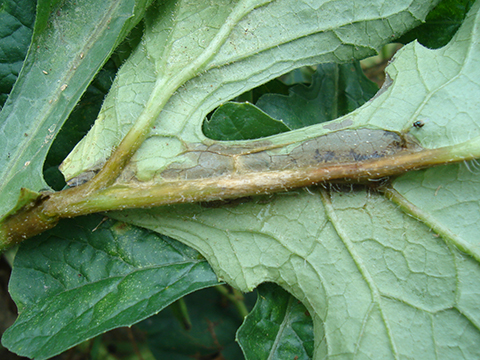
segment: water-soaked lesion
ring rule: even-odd
[[[70,187],[75,187],[83,184],[87,182],[93,178],[102,168],[106,161],[100,161],[90,168],[77,176],[67,181],[67,185]]]
[[[187,161],[174,163],[160,174],[164,180],[188,180],[208,178],[229,175],[239,175],[256,172],[271,171],[294,170],[322,166],[328,164],[341,164],[361,162],[393,155],[403,152],[420,150],[420,146],[412,139],[405,134],[389,131],[370,129],[359,129],[357,130],[345,130],[334,132],[311,139],[297,145],[286,145],[290,148],[288,152],[285,146],[275,147],[266,143],[260,143],[254,148],[228,146],[220,143],[210,146],[198,144],[185,154]]]
[[[188,164],[194,163],[198,164],[192,167],[186,168],[184,163],[180,163],[176,162],[171,164],[168,168],[161,173],[161,178],[168,180],[188,180],[206,178],[216,177],[229,174],[235,168],[234,157],[210,151],[206,146],[204,150],[198,150],[187,152],[186,155]]]

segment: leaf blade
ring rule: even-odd
[[[237,332],[237,339],[244,353],[247,360],[276,358],[280,359],[293,358],[301,360],[311,359],[313,355],[313,325],[306,309],[300,302],[280,288],[271,284],[261,284],[258,289],[258,297],[256,305]]]
[[[89,83],[119,41],[134,24],[139,21],[147,1],[138,1],[136,13],[133,17],[134,1],[93,2],[86,0],[79,3],[66,4],[51,15],[50,1],[40,1],[32,43],[18,80],[7,102],[0,113],[1,130],[0,147],[1,156],[0,191],[2,198],[0,209],[0,216],[4,216],[15,204],[15,194],[23,187],[36,191],[49,188],[42,176],[43,163],[52,140]],[[80,35],[82,40],[78,41]]]
[[[215,111],[210,120],[205,121],[203,125],[202,130],[207,137],[216,140],[241,140],[256,139],[292,130],[282,122],[271,117],[256,107],[249,103],[236,103],[230,102],[221,106]]]
[[[12,351],[31,357],[46,359],[90,338],[114,328],[131,325],[156,313],[180,297],[195,290],[218,284],[216,277],[204,259],[199,259],[195,251],[164,237],[159,236],[144,230],[109,221],[104,224],[101,216],[93,216],[79,220],[67,221],[52,231],[39,237],[36,242],[24,247],[17,253],[9,291],[21,310],[19,318],[3,335],[2,343]]]
[[[200,126],[205,116],[223,101],[239,95],[245,91],[300,66],[335,61],[350,61],[352,57],[362,57],[372,53],[383,44],[391,33],[390,23],[395,25],[395,31],[403,31],[406,24],[414,24],[428,12],[428,3],[423,7],[403,7],[394,8],[382,7],[380,2],[371,8],[382,13],[359,13],[354,26],[349,12],[333,26],[326,10],[333,11],[335,6],[330,3],[316,13],[311,11],[311,6],[302,3],[302,11],[291,12],[289,2],[275,2],[253,9],[232,28],[230,35],[213,59],[205,64],[201,73],[194,73],[180,89],[167,87],[174,94],[167,103],[153,125],[154,129],[143,146],[139,149],[131,163],[132,169],[139,179],[143,181],[150,179],[177,156],[187,150],[181,143],[196,143],[206,141]],[[112,109],[123,109],[130,97],[124,97],[118,92],[114,91],[107,97],[104,107],[94,128],[62,164],[62,171],[68,180],[99,163],[102,164],[134,125],[151,93],[154,79],[155,65],[150,63],[158,53],[150,53],[147,46],[138,50],[116,78],[118,88],[128,93],[140,93],[135,89],[140,86],[150,90],[135,98],[135,107],[129,111],[118,111],[123,115],[117,116]],[[191,26],[188,22],[180,23],[175,27],[170,26],[170,16],[158,17],[150,31],[155,34],[162,33],[161,39],[181,37],[174,29]],[[165,69],[156,72],[170,74],[169,64],[185,64],[186,60],[178,57],[179,51],[164,52],[158,67],[166,62]],[[376,34],[367,41],[355,39],[356,33],[368,25],[377,26]],[[191,33],[199,34],[208,33],[199,24],[190,28]],[[142,73],[133,68],[140,62],[146,64]],[[146,43],[160,41],[152,38],[147,30]],[[270,23],[275,25],[274,37],[264,35],[272,30]],[[276,17],[286,20],[282,25],[277,25]],[[254,74],[248,74],[252,66],[258,67]],[[164,76],[155,81],[169,83]],[[318,25],[318,15],[325,23]],[[190,5],[180,1],[177,6]],[[105,129],[117,129],[113,134]],[[294,14],[302,14],[302,21]],[[316,45],[323,43],[321,51]],[[161,49],[169,47],[162,43]],[[205,9],[209,9],[209,4],[204,4]],[[156,156],[155,164],[150,160]],[[154,154],[162,153],[161,158]]]

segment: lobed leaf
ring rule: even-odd
[[[301,84],[291,87],[288,95],[272,93],[266,93],[260,96],[256,104],[229,102],[217,108],[210,119],[204,121],[202,131],[206,137],[216,140],[241,140],[256,139],[334,119],[350,112],[359,107],[375,95],[378,90],[377,86],[366,78],[358,62],[346,64],[320,64],[312,76],[312,83],[308,86]]]
[[[249,103],[237,103],[229,102],[219,107],[213,114],[210,120],[205,121],[203,125],[203,131],[206,136],[212,139],[219,140],[241,140],[256,139],[292,130],[285,125],[283,121],[277,120],[269,116],[258,108]]]
[[[255,105],[274,118],[281,119],[292,129],[296,129],[335,119],[351,112],[372,98],[378,90],[377,86],[366,78],[358,62],[343,64],[322,64],[318,66],[316,71],[312,76],[312,83],[307,87],[301,84],[290,88],[288,97],[276,94],[267,94],[261,97]]]

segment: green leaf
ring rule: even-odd
[[[334,119],[350,112],[362,105],[376,94],[378,90],[377,85],[366,78],[358,62],[351,64],[320,64],[312,77],[312,82],[310,86],[299,85],[289,88],[289,96],[278,94],[266,93],[260,97],[255,106],[248,103],[241,104],[229,102],[217,108],[209,120],[204,121],[202,129],[205,136],[215,140],[244,140],[260,138]]]
[[[378,89],[376,85],[365,77],[359,62],[343,64],[320,64],[312,77],[311,86],[297,85],[289,89],[289,97],[275,94],[267,94],[261,97],[255,105],[275,119],[281,119],[290,129],[296,129],[335,119],[349,113],[362,105],[374,96]]]
[[[208,137],[215,140],[244,140],[261,138],[291,130],[281,121],[276,120],[265,113],[256,107],[249,103],[233,103],[231,102],[219,107],[213,114],[211,119],[203,122],[203,133]]]
[[[247,360],[276,359],[290,359],[307,360],[313,357],[313,329],[311,317],[306,309],[299,301],[279,287],[272,284],[263,284],[258,287],[258,300],[253,310],[247,317],[237,333],[238,340]]]
[[[436,49],[445,45],[449,42],[460,27],[467,14],[474,2],[473,0],[442,0],[427,16],[425,23],[412,30],[400,37],[397,41],[404,44],[408,43],[416,39],[423,45],[427,47]]]
[[[63,222],[55,229],[38,237],[20,248],[16,256],[10,284],[10,292],[20,311],[19,319],[4,333],[2,344],[20,355],[40,359],[46,359],[62,352],[75,345],[111,329],[123,326],[129,326],[158,312],[182,296],[198,289],[218,284],[217,279],[205,260],[199,257],[197,252],[175,241],[135,227],[105,219],[98,215]]]
[[[137,325],[147,336],[150,348],[156,359],[186,360],[194,358],[210,358],[222,356],[226,359],[242,359],[242,353],[235,341],[235,333],[240,324],[242,319],[232,306],[215,289],[211,288],[192,293],[184,298],[192,323],[191,328],[185,329],[175,316],[171,307]],[[250,293],[248,303],[253,298]]]
[[[46,0],[42,0],[38,3],[36,20],[32,43],[21,73],[7,102],[0,113],[0,218],[13,208],[19,190],[23,187],[36,191],[48,188],[42,176],[43,162],[53,139],[86,88],[116,46],[142,17],[148,0],[98,1],[84,0],[62,4],[51,9],[52,4]]]
[[[17,78],[21,68],[31,40],[34,20],[35,18],[35,0],[4,0],[0,2],[0,47],[1,51],[0,60],[0,110],[5,102]]]

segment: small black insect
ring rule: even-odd
[[[418,129],[423,127],[425,125],[424,121],[420,120],[418,120],[414,122],[413,125],[414,127]]]

